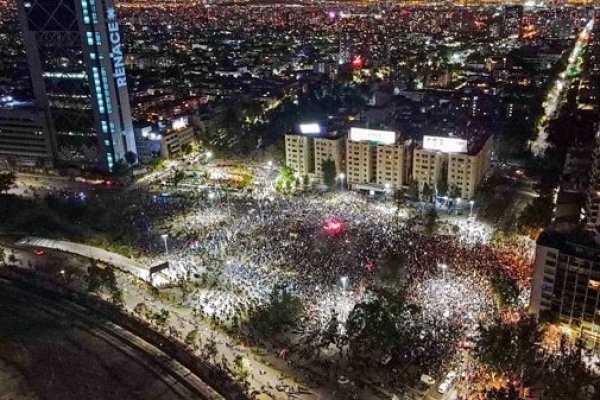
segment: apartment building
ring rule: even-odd
[[[312,177],[314,180],[321,181],[323,178],[323,173],[322,166],[324,161],[329,160],[335,161],[336,175],[338,175],[344,171],[345,153],[345,140],[344,136],[335,135],[337,136],[319,137],[314,138],[314,173]]]
[[[310,175],[314,173],[314,147],[313,138],[301,135],[285,135],[285,147],[286,165],[296,172],[303,176],[306,175]]]
[[[445,156],[443,152],[429,150],[421,148],[415,148],[413,154],[412,177],[417,183],[419,192],[422,192],[426,183],[432,190],[440,181],[442,176],[445,160]]]
[[[422,146],[414,150],[412,168],[412,177],[417,183],[420,192],[426,184],[433,190],[444,180],[447,185],[449,194],[465,199],[473,198],[477,187],[484,177],[490,166],[492,151],[492,137],[465,139],[448,137],[424,136]]]
[[[13,106],[4,106],[0,106],[0,160],[19,165],[38,166],[53,166],[54,154],[50,135],[47,133],[49,128],[47,115],[44,110],[25,105]]]
[[[181,155],[186,146],[192,145],[196,141],[194,129],[190,124],[187,117],[181,117],[172,121],[171,121],[169,126],[162,132],[161,139],[161,156],[165,158],[172,158],[176,156]]]
[[[344,172],[345,168],[345,136],[336,134],[319,136],[316,134],[289,134],[285,136],[285,143],[286,165],[302,176],[307,175],[312,180],[321,182],[323,178],[323,173],[322,166],[324,161],[330,160],[334,161],[337,174]]]
[[[597,236],[590,232],[583,231],[559,232],[548,229],[540,235],[537,241],[534,271],[531,289],[530,312],[537,314],[544,313],[561,323],[577,336],[596,342],[600,336],[600,242]]]
[[[478,150],[471,153],[464,154],[458,153],[448,153],[448,173],[447,180],[449,193],[455,193],[459,194],[462,199],[470,199],[474,197],[477,187],[484,177],[490,166],[492,154],[492,140],[489,136]]]
[[[412,151],[412,144],[410,140],[400,141],[396,132],[358,128],[351,128],[346,145],[346,175],[348,184],[350,188],[377,192],[397,190],[408,184],[411,173]]]

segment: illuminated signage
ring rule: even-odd
[[[305,124],[299,124],[300,132],[303,134],[318,134],[321,132],[321,128],[319,124],[315,123],[309,123]]]
[[[349,139],[352,141],[359,142],[367,141],[368,142],[374,142],[380,144],[384,144],[388,145],[396,143],[396,133],[393,131],[376,130],[361,128],[356,128],[354,127],[350,129]]]
[[[431,150],[438,151],[446,153],[468,153],[468,141],[464,139],[446,137],[442,137],[428,136],[426,134],[423,138],[423,149],[427,150]]]
[[[119,30],[119,26],[116,17],[114,7],[107,8],[108,33],[110,41],[113,61],[113,74],[118,88],[125,87],[126,85],[126,76],[124,62],[124,57]]]
[[[188,117],[181,117],[172,121],[172,129],[177,130],[185,128],[188,126]]]

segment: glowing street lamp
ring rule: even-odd
[[[344,173],[340,173],[338,176],[338,177],[340,180],[340,185],[342,191],[344,188],[344,183],[345,175]]]
[[[209,161],[213,156],[213,155],[212,151],[206,151],[205,156],[207,161]]]
[[[342,290],[346,290],[348,286],[348,282],[349,278],[346,276],[344,276],[340,278],[340,281],[342,286]]]
[[[439,263],[439,268],[443,269],[442,270],[443,278],[444,283],[446,280],[446,271],[448,267],[447,264],[443,263],[441,263],[440,265]]]
[[[168,242],[167,244],[168,238],[168,234],[162,234],[161,236],[164,242],[165,252],[167,255],[168,253]]]

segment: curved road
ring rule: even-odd
[[[0,394],[3,390],[2,384],[18,375],[21,382],[8,382],[9,386],[22,386],[34,399],[89,400],[119,399],[152,400],[191,399],[223,399],[187,369],[154,347],[116,325],[91,317],[88,311],[68,301],[51,299],[32,294],[14,286],[8,281],[0,280],[0,364],[4,364],[17,373],[8,378],[0,370]]]

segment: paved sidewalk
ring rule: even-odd
[[[93,259],[113,266],[136,276],[141,279],[149,281],[149,270],[136,260],[128,258],[122,255],[115,253],[96,247],[68,241],[57,240],[31,236],[27,236],[16,242],[16,245],[23,246],[51,249],[70,253]]]

